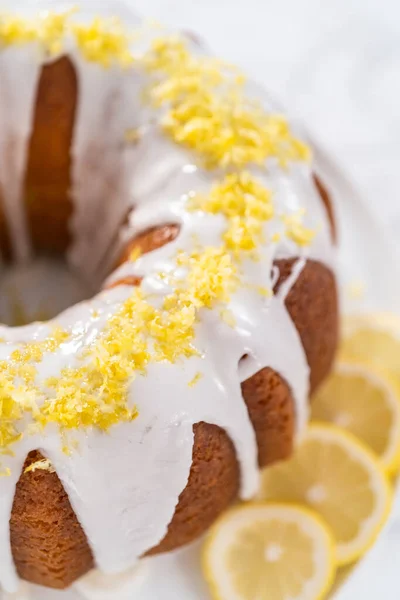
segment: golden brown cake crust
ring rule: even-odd
[[[318,262],[309,260],[292,288],[286,300],[287,309],[299,333],[307,358],[310,369],[310,392],[313,393],[329,372],[333,362],[338,341],[339,323],[339,316],[338,297],[334,275],[328,268]],[[280,273],[276,289],[286,280],[296,259],[275,261]]]
[[[324,205],[327,212],[328,217],[330,224],[332,240],[335,242],[337,241],[337,235],[336,224],[334,215],[334,211],[330,196],[325,186],[320,177],[314,175],[314,180],[322,201]]]
[[[135,237],[132,241],[128,243],[125,249],[117,261],[116,268],[125,262],[126,262],[135,250],[139,251],[139,253],[144,254],[162,247],[176,238],[180,229],[178,225],[174,224],[167,224],[162,226],[149,229]]]
[[[69,500],[57,475],[48,471],[36,470],[21,475],[16,491],[10,524],[11,546],[16,567],[20,577],[31,582],[58,589],[65,588],[91,568],[93,564],[92,555],[85,536],[73,512]],[[43,457],[37,452],[30,452],[23,469]]]
[[[250,417],[255,431],[258,449],[258,459],[260,467],[265,467],[277,461],[287,458],[292,453],[295,427],[295,419],[294,404],[289,386],[276,372],[269,368],[265,368],[242,383],[242,393],[249,411]]]
[[[70,150],[72,142],[78,91],[77,77],[74,66],[68,58],[64,57],[43,66],[37,90],[33,120],[32,134],[29,141],[24,186],[24,198],[27,220],[34,248],[40,251],[51,252],[62,252],[67,248],[70,238],[68,224],[68,220],[72,212],[72,204],[70,196],[71,180],[71,159]],[[12,257],[10,234],[3,206],[2,193],[0,184],[0,248],[3,257],[7,259]]]
[[[239,483],[239,470],[235,455],[235,450],[231,441],[225,432],[217,426],[201,422],[195,425],[194,432],[193,461],[187,486],[181,494],[172,520],[168,528],[167,534],[158,546],[148,553],[152,554],[172,550],[195,539],[205,531],[213,522],[216,516],[222,512],[237,496]]]
[[[67,248],[70,238],[68,224],[72,211],[72,204],[70,196],[71,180],[71,155],[70,151],[72,142],[78,91],[78,86],[75,70],[69,58],[62,57],[56,61],[43,67],[38,86],[32,133],[28,150],[28,158],[25,179],[25,198],[26,212],[33,244],[36,250],[62,252]]]
[[[106,289],[110,289],[123,285],[136,286],[140,285],[141,281],[141,278],[137,276],[130,275],[130,276],[123,277],[111,283],[104,288]]]
[[[9,260],[11,256],[11,244],[7,222],[4,210],[3,208],[4,204],[1,187],[1,181],[0,184],[0,248],[2,259]],[[0,109],[1,111],[1,104]]]

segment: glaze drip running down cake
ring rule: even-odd
[[[338,314],[334,268],[334,224],[329,196],[314,170],[312,152],[294,123],[289,122],[267,95],[235,68],[205,53],[198,43],[187,36],[142,22],[122,4],[95,2],[78,7],[55,2],[18,3],[0,16],[0,235],[3,266],[26,264],[39,255],[61,256],[72,270],[100,291],[92,299],[72,306],[49,321],[0,329],[0,587],[12,593],[21,579],[51,587],[64,588],[95,566],[106,573],[122,572],[143,555],[173,550],[197,538],[236,497],[251,498],[257,491],[259,468],[288,456],[307,421],[309,395],[329,373],[337,342]]]

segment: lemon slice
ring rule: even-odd
[[[339,355],[344,359],[348,360],[367,361],[381,368],[389,371],[400,379],[400,318],[393,314],[387,313],[377,313],[352,316],[344,319],[342,327],[342,347]]]
[[[344,428],[354,434],[371,448],[378,456],[386,473],[391,474],[397,471],[400,461],[400,402],[396,383],[390,380],[388,376],[367,365],[340,362],[336,366],[334,371],[312,399],[311,408],[311,417],[313,421],[328,422]]]
[[[309,510],[299,507],[282,504],[249,504],[229,511],[216,522],[207,538],[203,553],[203,569],[214,599],[221,600],[316,600],[324,597],[331,586],[335,571],[334,542],[331,534],[321,519]]]
[[[336,540],[336,555],[339,565],[347,564],[357,559],[372,545],[388,516],[391,502],[391,493],[388,481],[377,459],[372,452],[351,434],[331,425],[312,425],[291,459],[285,462],[265,469],[262,474],[262,484],[259,495],[264,500],[302,503],[317,511],[330,527]]]

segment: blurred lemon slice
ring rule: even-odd
[[[332,583],[335,571],[334,542],[331,534],[321,519],[310,511],[304,508],[282,504],[250,504],[227,511],[216,523],[211,530],[204,547],[203,558],[203,569],[214,599],[221,600],[316,600],[324,597]]]
[[[389,371],[393,374],[400,380],[400,318],[394,314],[388,313],[378,313],[376,314],[366,314],[347,317],[343,320],[342,331],[342,347],[340,353],[341,358],[345,360],[367,361],[381,368]]]
[[[400,460],[400,402],[396,383],[392,381],[387,375],[367,365],[339,362],[333,372],[312,399],[311,408],[311,417],[313,421],[328,422],[344,428],[354,434],[371,448],[378,456],[386,473],[391,474],[397,471]]]
[[[317,511],[330,527],[336,540],[336,554],[339,565],[343,565],[355,561],[372,545],[388,516],[391,502],[391,493],[388,481],[375,455],[351,434],[331,425],[312,425],[291,459],[285,462],[265,469],[262,474],[262,484],[259,495],[260,499],[273,501],[302,503]]]

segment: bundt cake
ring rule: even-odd
[[[19,579],[63,589],[94,566],[108,573],[123,571],[144,555],[173,550],[197,538],[236,497],[249,498],[257,491],[259,468],[288,456],[307,419],[308,397],[330,371],[338,336],[338,309],[334,269],[335,226],[329,195],[315,175],[311,149],[272,101],[237,69],[206,54],[194,39],[136,19],[122,4],[93,2],[77,9],[51,0],[46,4],[22,2],[0,16],[0,234],[3,266],[25,264],[38,255],[58,255],[99,290],[95,297],[71,307],[51,320],[17,327],[0,326],[0,587],[11,592],[17,589]]]

